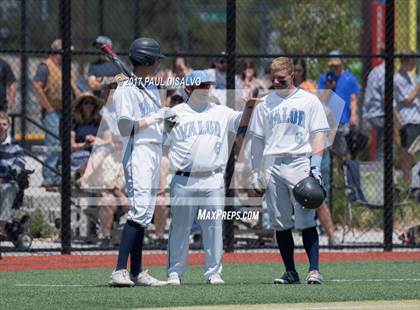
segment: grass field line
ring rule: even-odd
[[[93,285],[75,284],[15,284],[16,287],[96,287],[99,285]]]
[[[144,310],[170,310],[168,309],[177,310],[239,310],[245,308],[249,310],[283,310],[287,309],[294,310],[340,310],[355,309],[374,310],[378,309],[389,310],[406,309],[404,310],[419,309],[420,305],[420,300],[399,300],[397,301],[372,301],[350,302],[336,302],[312,303],[266,304],[229,305],[203,306],[184,307],[164,308],[148,308]]]
[[[393,278],[389,279],[334,279],[324,281],[326,282],[402,282],[409,281],[416,282],[420,281],[420,278],[407,278],[409,279],[401,278]]]
[[[245,308],[249,310],[258,310],[262,309],[269,310],[285,309],[296,310],[337,310],[358,309],[362,309],[366,310],[371,309],[382,309],[386,310],[403,309],[419,309],[420,304],[420,300],[400,300],[396,301],[372,301],[350,302],[332,302],[312,303],[266,304],[229,305],[205,306],[184,307],[166,308],[146,308],[150,310],[155,309],[166,310],[171,309],[176,310],[193,310],[191,309],[200,310],[237,310]]]
[[[349,283],[356,282],[420,282],[420,278],[392,278],[390,279],[337,279],[325,280],[324,282],[328,283],[329,282],[351,282]],[[27,283],[19,283],[14,285],[17,287],[98,287],[98,285],[78,284],[47,284]]]

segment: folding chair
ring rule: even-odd
[[[353,234],[354,240],[359,239],[374,228],[378,228],[383,226],[384,190],[384,184],[383,161],[360,162],[353,160],[346,160],[343,164],[345,186],[346,206],[347,216],[349,220],[349,229]],[[371,212],[372,216],[376,212],[380,212],[380,219],[371,227],[364,230],[356,237],[353,225],[353,208],[358,207]],[[408,192],[403,200],[401,198],[405,190],[394,184],[394,206],[396,210],[400,209],[402,219],[403,217],[402,208],[398,208],[408,203]],[[343,242],[348,231],[344,229],[342,238]]]

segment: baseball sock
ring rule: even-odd
[[[135,224],[137,227],[137,233],[135,241],[132,247],[132,249],[130,253],[130,263],[131,261],[130,268],[130,272],[135,278],[142,270],[142,250],[144,239],[144,227],[141,226],[137,224]]]
[[[127,269],[128,257],[133,248],[134,244],[136,243],[136,239],[138,239],[138,231],[140,226],[132,221],[127,221],[123,229],[121,238],[121,242],[119,247],[119,251],[117,263],[116,270]]]
[[[306,252],[308,256],[310,265],[309,270],[319,270],[319,240],[318,233],[316,227],[313,227],[302,230],[302,234],[303,244]]]
[[[278,247],[280,251],[284,264],[286,268],[286,271],[296,271],[294,261],[294,242],[292,233],[290,229],[289,230],[281,231],[276,231],[276,236]]]

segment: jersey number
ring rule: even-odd
[[[295,142],[300,145],[301,143],[302,145],[303,139],[303,133],[301,132],[297,132],[295,135]]]
[[[215,142],[214,151],[216,154],[219,154],[221,149],[222,144],[221,142],[217,142],[216,144]]]

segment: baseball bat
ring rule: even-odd
[[[161,106],[156,100],[149,92],[141,81],[127,66],[117,55],[108,44],[104,44],[99,47],[99,50],[103,53],[121,70],[124,75],[130,78],[132,78],[135,83],[135,85],[140,91],[144,91],[144,92],[152,101],[158,108],[161,108]]]

